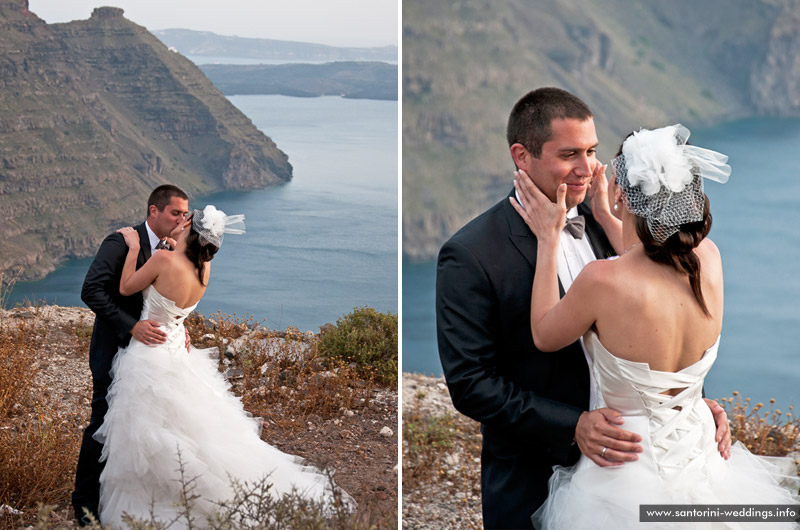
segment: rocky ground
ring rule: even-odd
[[[402,373],[403,422],[403,478],[402,529],[482,529],[480,490],[480,439],[479,424],[458,413],[453,407],[443,378],[407,373]]]
[[[318,467],[334,467],[336,482],[353,496],[367,517],[380,521],[379,529],[396,525],[398,478],[397,424],[398,402],[396,390],[374,388],[358,407],[325,417],[309,416],[286,418],[291,412],[284,407],[266,411],[262,408],[257,413],[265,418],[262,439],[286,452],[303,456]],[[46,331],[49,348],[44,348],[38,361],[37,383],[57,411],[80,411],[81,422],[75,421],[73,436],[79,441],[90,412],[91,379],[88,363],[88,345],[94,314],[86,308],[45,306],[36,308],[18,308],[8,311],[0,311],[0,321],[7,322],[36,320]],[[68,498],[64,498],[53,517],[59,528],[73,528],[77,526],[72,516]],[[228,370],[236,394],[243,390],[235,370]]]

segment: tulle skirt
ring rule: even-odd
[[[159,346],[147,346],[134,339],[128,347],[119,351],[112,367],[113,382],[108,393],[109,411],[95,437],[104,444],[101,459],[106,461],[101,477],[100,519],[105,524],[120,524],[123,512],[149,520],[151,515],[162,521],[175,519],[183,485],[191,481],[195,508],[207,512],[214,509],[217,502],[229,499],[233,494],[232,479],[241,483],[260,481],[267,475],[271,494],[277,496],[294,492],[308,499],[331,505],[334,495],[333,488],[327,476],[301,463],[302,459],[282,452],[260,440],[260,421],[247,414],[238,398],[228,391],[228,385],[217,369],[217,362],[204,350]],[[355,504],[348,495],[340,490],[340,494],[351,507]]]
[[[685,464],[669,468],[659,465],[653,456],[654,449],[646,436],[638,460],[616,467],[600,467],[583,455],[573,467],[556,466],[549,482],[549,496],[543,505],[532,516],[533,525],[539,530],[670,529],[799,529],[798,524],[783,522],[640,522],[640,505],[800,505],[797,493],[800,483],[794,463],[790,458],[765,457],[754,455],[738,442],[733,445],[730,459],[726,461],[719,454],[710,428],[710,439],[699,440],[697,456],[687,459]],[[646,418],[626,416],[626,429],[642,433],[648,432]]]

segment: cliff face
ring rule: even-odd
[[[431,259],[449,236],[484,209],[505,197],[512,187],[512,164],[505,139],[505,122],[514,103],[527,92],[541,86],[560,86],[579,96],[593,109],[600,144],[598,157],[607,163],[623,138],[631,130],[680,122],[692,128],[731,119],[757,115],[800,116],[800,3],[796,0],[677,0],[666,2],[630,2],[626,0],[541,0],[533,3],[522,0],[446,0],[439,2],[403,1],[403,254],[408,259]]]
[[[800,115],[800,2],[795,2],[793,8],[787,8],[782,16],[777,19],[770,33],[769,46],[763,58],[753,70],[751,77],[751,85],[754,104],[761,113],[771,115],[785,115],[796,116]]]
[[[91,256],[110,229],[144,219],[149,191],[161,183],[175,183],[193,196],[220,190],[252,190],[287,182],[293,174],[287,156],[220,93],[194,64],[168,49],[145,29],[125,19],[120,8],[97,8],[89,20],[49,25],[28,10],[27,0],[0,0],[0,272],[22,266],[26,279],[42,276],[65,258]]]

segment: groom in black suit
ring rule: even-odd
[[[454,405],[462,413],[480,422],[483,436],[481,467],[483,518],[485,528],[532,528],[530,515],[545,501],[553,465],[574,465],[581,452],[601,467],[616,466],[638,459],[640,435],[621,429],[621,415],[607,407],[589,411],[591,389],[587,357],[580,340],[557,352],[544,353],[535,349],[530,328],[531,291],[537,255],[537,240],[509,202],[512,197],[519,202],[513,189],[508,196],[466,225],[444,244],[439,254],[436,285],[437,334],[441,363]],[[584,265],[615,253],[600,224],[611,226],[615,221],[608,208],[597,207],[594,215],[584,201],[593,179],[603,179],[603,167],[595,158],[597,139],[591,110],[578,98],[559,88],[542,88],[529,93],[517,102],[509,116],[507,137],[515,167],[526,172],[541,191],[555,203],[558,185],[567,183],[566,202],[568,220],[559,244],[558,275],[562,297]],[[715,418],[720,454],[729,456],[730,432],[724,410],[717,403],[706,400]],[[598,206],[605,201],[604,186],[592,187]]]
[[[99,461],[103,446],[92,437],[101,425],[108,408],[106,395],[112,380],[110,372],[113,359],[119,348],[127,346],[132,336],[146,344],[164,343],[166,335],[153,320],[139,321],[143,300],[141,293],[123,297],[119,291],[120,278],[128,249],[122,236],[115,231],[103,241],[87,273],[81,292],[81,299],[96,315],[90,347],[90,367],[93,385],[90,422],[84,432],[76,474],[76,486],[71,498],[78,522],[85,526],[84,507],[97,518],[99,499],[99,478],[104,465]],[[168,234],[185,219],[188,209],[188,196],[180,188],[170,185],[163,185],[153,190],[148,200],[148,215],[146,221],[135,227],[139,235],[141,245],[136,267],[140,268],[157,248],[162,248]]]
[[[516,195],[515,191],[462,228],[442,247],[438,260],[436,288],[437,332],[442,367],[456,409],[481,423],[483,438],[481,468],[483,519],[485,528],[531,528],[530,515],[544,502],[553,465],[575,464],[582,449],[596,443],[601,435],[616,439],[601,465],[614,465],[635,458],[639,436],[614,426],[616,412],[603,409],[589,413],[590,383],[587,362],[580,340],[558,352],[544,353],[534,348],[530,328],[531,289],[537,254],[537,240],[508,200]],[[561,182],[569,185],[566,200],[568,211],[575,206],[584,219],[586,233],[567,242],[565,272],[574,276],[584,264],[573,254],[584,255],[584,261],[613,255],[613,248],[584,200],[592,179],[600,165],[595,158],[597,140],[591,111],[580,99],[560,89],[544,88],[529,93],[516,104],[508,120],[508,141],[515,166],[526,171],[540,189],[555,202],[556,189]],[[565,279],[559,264],[559,275],[563,297]]]

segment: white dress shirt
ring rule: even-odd
[[[149,239],[151,250],[151,257],[156,251],[156,247],[161,240],[158,237],[151,229],[148,222],[146,220],[145,224],[147,232]]]
[[[557,258],[558,276],[566,293],[584,266],[597,259],[592,249],[587,232],[581,239],[576,239],[565,229],[561,231]],[[581,336],[580,344],[586,358],[590,377],[590,411],[594,408],[596,401],[596,395],[595,380],[593,372],[593,363],[587,352]],[[578,215],[576,206],[567,212],[567,218],[572,218]]]
[[[567,291],[584,266],[597,259],[592,249],[588,234],[586,231],[581,239],[576,239],[565,229],[560,233],[560,238],[557,259],[557,274],[565,292]],[[590,395],[589,410],[593,410],[596,403],[597,393],[592,360],[586,350],[582,336],[579,341],[588,365],[590,380]],[[566,218],[572,218],[578,215],[576,206],[566,212]],[[515,190],[515,198],[519,204],[525,207]]]

